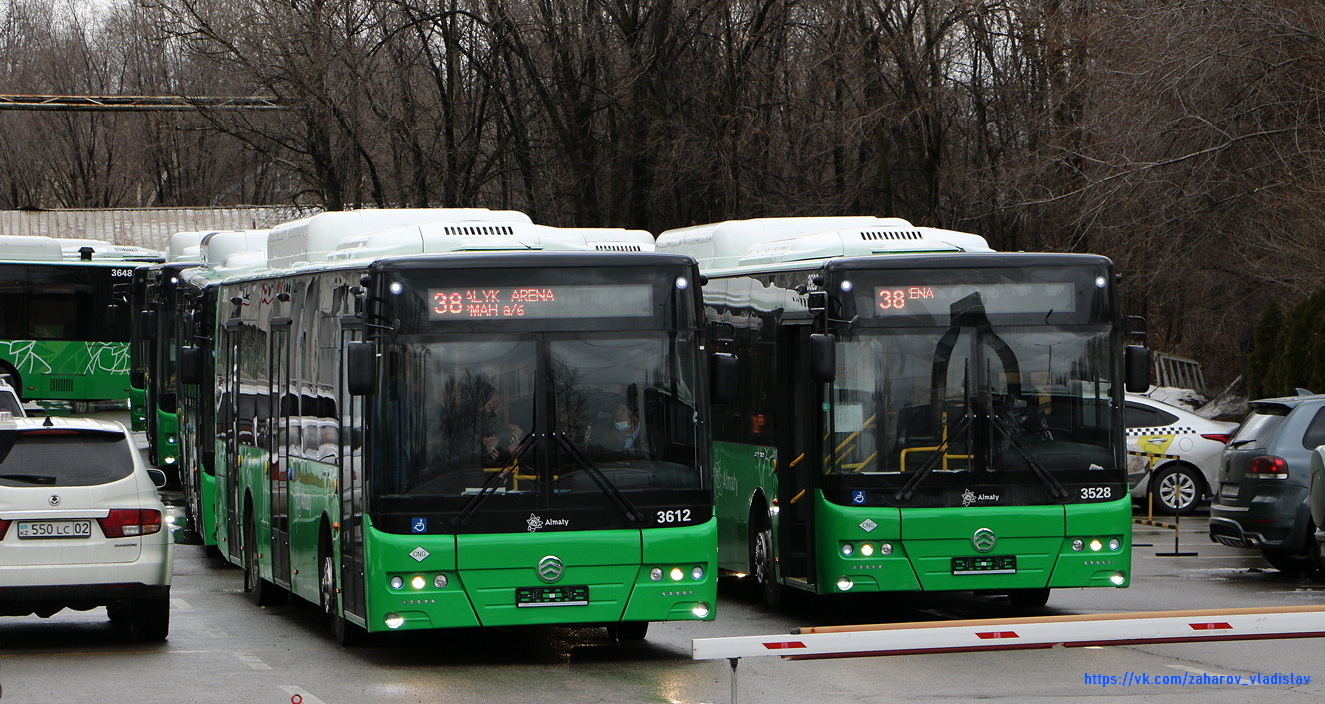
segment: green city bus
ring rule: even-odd
[[[41,236],[0,236],[0,375],[8,376],[14,389],[26,400],[57,400],[77,402],[109,400],[123,401],[129,399],[129,321],[127,308],[115,293],[115,284],[131,282],[135,266],[161,258],[157,252],[136,247],[119,246],[96,240],[64,240]]]
[[[1145,385],[1148,364],[1145,347],[1125,347],[1111,261],[1094,255],[994,253],[980,236],[911,225],[897,218],[849,217],[732,221],[669,231],[658,239],[658,251],[688,253],[700,261],[711,349],[739,358],[736,399],[713,407],[714,466],[722,570],[751,576],[770,605],[777,606],[790,588],[813,594],[927,591],[968,591],[1007,595],[1019,606],[1043,605],[1055,587],[1128,586],[1130,578],[1131,506],[1124,474],[1123,386]]]
[[[266,269],[222,277],[216,285],[212,350],[195,344],[181,351],[181,380],[213,385],[215,535],[218,549],[246,572],[246,591],[259,604],[290,594],[322,606],[342,643],[375,631],[539,624],[602,625],[621,640],[642,639],[651,621],[713,619],[716,602],[716,537],[707,422],[707,364],[702,356],[702,314],[696,262],[687,256],[652,253],[653,238],[642,231],[552,228],[534,225],[519,212],[439,209],[396,228],[395,211],[326,213],[276,227],[268,236]],[[198,424],[187,402],[181,426]]]

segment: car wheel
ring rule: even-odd
[[[340,611],[337,596],[337,582],[334,558],[328,547],[324,546],[319,560],[320,568],[320,605],[330,624],[333,636],[340,645],[350,647],[362,644],[368,635],[365,629],[346,620]]]
[[[160,641],[166,639],[169,631],[169,597],[160,597],[135,600],[132,604],[132,618],[134,635],[136,639],[144,641]]]
[[[1191,515],[1201,501],[1204,485],[1200,476],[1193,468],[1183,465],[1162,468],[1152,479],[1150,489],[1155,510],[1168,515]]]
[[[763,602],[770,609],[776,611],[782,608],[785,596],[783,586],[778,583],[776,575],[772,531],[771,527],[764,527],[751,535],[750,561],[752,573]]]
[[[649,624],[647,621],[632,621],[628,622],[621,622],[610,624],[606,627],[609,636],[615,641],[619,643],[634,642],[639,642],[645,640]]]
[[[1316,569],[1314,562],[1309,555],[1296,555],[1285,552],[1261,550],[1262,557],[1274,568],[1288,576],[1297,576],[1307,573],[1313,573]]]
[[[1039,589],[1025,589],[1015,590],[1009,593],[1009,597],[1013,605],[1018,608],[1036,608],[1045,606],[1049,598],[1051,589],[1047,588]]]

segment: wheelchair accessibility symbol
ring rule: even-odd
[[[415,518],[411,520],[411,532],[417,534],[426,533],[428,529],[428,518]]]
[[[851,491],[851,503],[854,505],[864,505],[866,502],[866,491]]]

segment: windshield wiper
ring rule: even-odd
[[[0,474],[0,479],[18,481],[35,484],[49,485],[53,485],[57,482],[57,477],[50,475],[22,474],[16,473],[14,474]]]
[[[990,415],[989,418],[993,427],[1023,456],[1028,465],[1049,491],[1050,497],[1061,501],[1069,498],[1069,493],[1060,482],[1033,457],[996,415]]]
[[[933,470],[947,451],[951,443],[952,438],[962,436],[970,422],[971,416],[968,412],[959,419],[948,432],[946,437],[929,457],[897,492],[894,498],[898,503],[909,502],[915,494],[918,486]]]
[[[463,527],[468,525],[473,515],[484,500],[494,493],[499,484],[503,482],[512,472],[517,470],[520,458],[531,447],[535,444],[535,435],[531,430],[519,443],[505,466],[488,478],[481,489],[461,510],[451,521],[452,526]]]
[[[594,462],[590,459],[562,433],[558,433],[552,436],[556,442],[565,450],[576,463],[582,466],[602,492],[610,499],[622,514],[628,524],[640,527],[644,525],[641,521],[641,513],[602,471]]]

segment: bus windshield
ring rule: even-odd
[[[388,436],[381,442],[388,457],[377,474],[374,495],[385,500],[430,498],[439,509],[457,510],[482,493],[481,513],[587,504],[621,505],[620,494],[666,490],[699,490],[703,485],[694,434],[695,400],[690,384],[695,368],[691,334],[674,332],[605,332],[497,334],[480,340],[461,335],[432,335],[400,338],[387,355],[389,369],[381,411]]]
[[[983,495],[1000,504],[1062,503],[1086,496],[1093,500],[1121,497],[1123,465],[1116,436],[1115,382],[1116,348],[1113,327],[1100,321],[1090,325],[1080,306],[1073,306],[1070,287],[1047,307],[1074,316],[1073,324],[1052,324],[1027,301],[1001,301],[1004,323],[984,305],[991,288],[969,287],[945,301],[943,287],[930,288],[942,305],[908,316],[904,325],[864,325],[843,336],[838,348],[838,370],[828,406],[825,468],[833,483],[856,490],[842,492],[843,501],[872,501],[901,506],[972,505]]]

